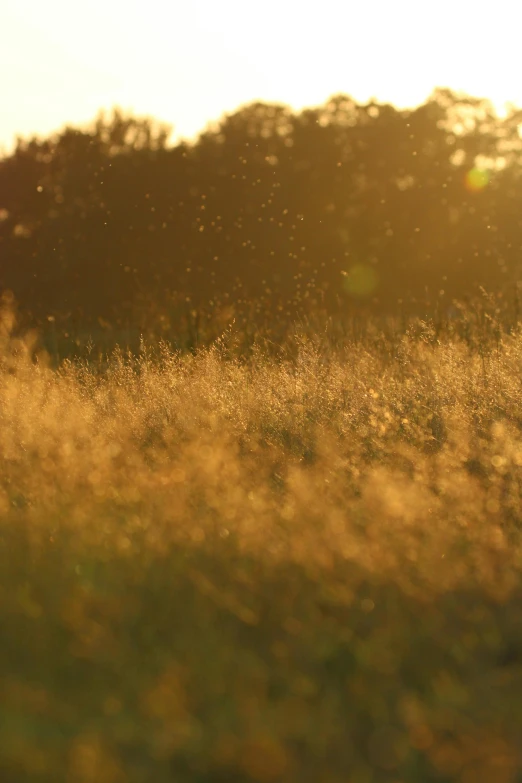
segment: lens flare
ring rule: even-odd
[[[465,187],[471,192],[480,192],[486,187],[490,180],[489,174],[486,170],[474,168],[466,173],[465,178]]]
[[[369,265],[361,264],[356,264],[347,271],[343,272],[344,278],[344,288],[351,295],[359,297],[366,297],[373,293],[378,284],[378,275],[375,269]]]

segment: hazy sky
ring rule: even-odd
[[[175,135],[190,137],[220,115],[254,99],[289,103],[297,108],[322,103],[335,92],[344,92],[363,102],[371,97],[409,107],[424,101],[435,86],[447,86],[475,95],[491,97],[499,106],[509,101],[522,105],[521,48],[522,3],[511,0],[441,0],[437,3],[412,0],[266,0],[256,3],[245,0],[146,0],[90,0],[80,3],[69,0],[2,0],[0,7],[0,146],[9,149],[16,135],[45,134],[59,129],[66,123],[78,125],[91,121],[100,109],[118,105],[137,114],[149,114],[174,126]]]

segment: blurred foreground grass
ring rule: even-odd
[[[66,362],[56,371],[35,357],[30,341],[13,339],[9,314],[4,312],[0,366],[0,779],[9,783],[168,783],[343,783],[510,782],[522,781],[522,409],[522,335],[516,332],[467,341],[451,333],[436,336],[428,324],[413,326],[390,345],[383,335],[333,348],[325,339],[299,336],[278,356],[254,347],[247,360],[234,355],[226,339],[187,357],[172,352],[165,343],[134,358],[116,351],[104,367]]]

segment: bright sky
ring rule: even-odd
[[[490,97],[499,107],[508,101],[522,106],[522,81],[520,77],[520,44],[522,5],[512,0],[441,0],[422,3],[417,0],[268,0],[253,3],[246,0],[90,0],[80,3],[67,0],[2,0],[0,17],[0,149],[10,150],[16,135],[46,135],[68,124],[81,125],[92,121],[100,108],[111,109],[115,104],[138,115],[151,115],[174,126],[175,136],[191,137],[225,113],[253,100],[284,102],[297,108],[323,103],[330,95],[342,91],[362,102],[372,97],[404,107],[424,102],[435,86],[447,86],[474,95]]]

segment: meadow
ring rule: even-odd
[[[389,331],[369,325],[361,338],[297,328],[280,346],[260,340],[241,352],[233,328],[206,347],[182,353],[163,341],[132,354],[116,349],[103,363],[74,358],[53,366],[31,335],[17,336],[12,313],[5,307],[0,332],[0,779],[9,783],[319,783],[515,783],[522,780],[522,331],[462,313],[458,324],[439,328],[423,320]]]

